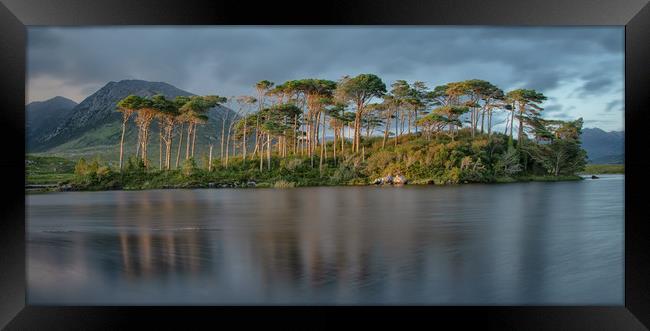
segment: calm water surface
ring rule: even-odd
[[[330,187],[285,189],[216,189],[54,193],[26,195],[28,227],[28,303],[33,304],[98,304],[107,305],[170,304],[574,304],[623,305],[624,176],[612,175],[596,180],[553,183],[523,183],[492,185],[377,187]]]

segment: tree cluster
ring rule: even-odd
[[[321,176],[329,169],[347,167],[370,176],[390,171],[410,172],[415,166],[442,169],[438,177],[451,178],[447,182],[470,181],[489,181],[499,176],[513,176],[524,173],[542,173],[556,176],[573,174],[585,166],[585,153],[579,144],[583,120],[561,121],[544,119],[542,103],[547,99],[542,93],[529,89],[517,89],[506,92],[488,81],[475,79],[449,83],[431,88],[422,82],[395,81],[389,87],[375,74],[361,74],[354,77],[346,76],[337,81],[314,79],[289,80],[279,85],[264,79],[254,85],[255,95],[226,98],[217,96],[178,97],[172,100],[159,95],[147,98],[130,95],[116,105],[123,116],[120,146],[120,169],[122,169],[124,136],[130,118],[134,116],[138,134],[137,157],[142,160],[145,168],[151,168],[146,154],[150,141],[150,124],[157,119],[159,128],[160,170],[172,170],[172,142],[178,140],[174,169],[178,169],[183,147],[185,160],[193,159],[197,129],[207,121],[208,110],[218,105],[228,105],[233,111],[223,110],[221,114],[221,167],[227,168],[233,159],[245,164],[256,162],[258,172],[272,171],[273,159],[285,160],[304,159],[312,169],[317,167]],[[212,143],[206,169],[213,171]],[[399,154],[408,149],[413,155]],[[494,131],[501,125],[503,132]]]

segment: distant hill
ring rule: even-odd
[[[70,115],[72,110],[77,104],[75,101],[59,96],[43,101],[38,101],[30,103],[26,105],[26,138],[28,142],[32,142],[39,135],[46,132],[51,132],[57,128],[58,124],[66,121]]]
[[[44,151],[61,144],[82,136],[90,130],[115,121],[119,121],[121,115],[116,110],[116,105],[119,100],[131,94],[142,96],[152,96],[157,94],[161,94],[172,98],[177,96],[192,95],[191,93],[181,90],[166,83],[158,82],[150,82],[139,80],[124,80],[119,82],[110,82],[96,92],[85,99],[72,110],[70,115],[63,121],[59,123],[56,129],[50,132],[44,132],[34,137],[34,151]]]
[[[584,128],[581,136],[583,148],[587,151],[589,163],[596,164],[623,164],[625,159],[624,142],[624,131],[615,131],[605,132],[604,130],[597,128]]]
[[[61,118],[57,123],[52,122],[50,130],[34,130],[33,134],[28,136],[28,153],[34,153],[56,155],[76,159],[80,157],[91,157],[98,156],[104,160],[115,161],[118,157],[118,149],[121,130],[121,115],[116,109],[116,105],[119,100],[131,94],[142,96],[150,96],[161,94],[169,98],[173,98],[177,96],[192,96],[193,94],[163,82],[152,82],[140,80],[124,80],[117,82],[110,82],[72,108],[66,116]],[[230,112],[229,117],[234,117],[234,112],[226,107],[219,106],[210,110],[209,115],[210,119],[206,125],[200,126],[197,132],[195,156],[200,156],[207,152],[210,139],[219,136],[221,131],[221,124],[220,119],[226,110]],[[136,150],[137,130],[132,118],[127,129],[127,134],[125,138],[125,156],[134,155]],[[158,148],[154,147],[158,142],[156,120],[152,124],[149,159],[155,163],[158,159]],[[38,116],[34,116],[34,120],[38,120]],[[178,147],[174,143],[173,150]]]

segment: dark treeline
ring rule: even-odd
[[[375,74],[362,74],[355,77],[346,76],[338,81],[315,79],[292,80],[279,84],[264,80],[256,83],[254,95],[227,98],[219,96],[178,97],[172,100],[160,95],[147,98],[130,95],[116,105],[123,116],[119,168],[122,173],[125,167],[123,148],[125,131],[130,129],[131,118],[139,133],[135,159],[129,160],[130,168],[135,164],[147,172],[164,173],[168,172],[187,173],[183,168],[196,168],[190,173],[201,173],[205,180],[221,180],[225,179],[283,181],[299,185],[367,183],[375,177],[400,174],[417,183],[490,182],[534,176],[570,176],[584,168],[586,155],[580,146],[582,119],[571,121],[546,120],[542,117],[545,95],[534,90],[518,89],[506,92],[489,82],[477,79],[450,83],[430,88],[423,82],[396,81],[389,87]],[[226,104],[234,110],[221,112],[221,133],[215,136],[220,142],[219,162],[214,162],[211,143],[204,167],[197,167],[194,156],[196,132],[207,119],[208,109]],[[157,142],[160,153],[157,168],[147,158],[147,148]],[[157,141],[152,139],[149,129],[153,121],[158,121]],[[82,168],[79,173],[89,173]],[[294,177],[299,174],[306,178]]]

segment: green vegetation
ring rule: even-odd
[[[625,173],[623,164],[587,164],[584,171],[580,173],[587,174],[623,174]]]
[[[64,158],[49,156],[38,156],[28,155],[26,158],[26,183],[29,184],[58,184],[56,183],[72,180],[74,176],[74,162]]]
[[[499,183],[521,181],[543,181],[576,180],[581,178],[567,171],[561,171],[557,176],[548,173],[554,171],[554,167],[548,167],[534,159],[529,159],[524,167],[527,154],[516,150],[508,136],[496,133],[490,138],[478,135],[472,139],[470,129],[461,129],[453,141],[445,134],[427,138],[415,134],[403,136],[403,141],[396,147],[392,145],[382,148],[382,137],[372,137],[361,141],[362,154],[347,153],[336,160],[331,156],[323,160],[323,166],[312,166],[312,157],[271,155],[269,169],[259,170],[259,163],[255,160],[245,160],[240,156],[232,157],[228,166],[216,164],[209,170],[209,159],[198,163],[192,158],[185,160],[178,169],[166,170],[147,170],[143,161],[133,157],[128,160],[122,172],[110,168],[95,160],[91,162],[81,159],[77,164],[72,185],[75,190],[133,189],[213,187],[264,187],[285,188],[302,186],[349,185],[369,185],[377,178],[392,174],[401,174],[415,184]],[[333,148],[333,142],[328,142],[328,148]],[[321,164],[320,159],[316,156],[316,163]]]
[[[256,95],[227,98],[216,96],[178,97],[171,101],[160,95],[146,98],[130,95],[117,104],[123,118],[119,149],[120,161],[117,167],[94,160],[79,159],[71,183],[72,189],[86,190],[188,187],[286,187],[327,185],[367,185],[384,176],[403,176],[415,184],[493,183],[526,180],[564,180],[579,179],[575,174],[585,168],[586,154],[580,145],[582,119],[571,121],[546,120],[540,116],[545,96],[533,90],[519,89],[506,93],[487,81],[473,80],[450,83],[430,89],[422,82],[395,81],[388,89],[377,75],[364,74],[354,77],[344,77],[339,82],[317,79],[292,80],[279,85],[264,80],[255,84]],[[219,158],[213,158],[211,143],[208,155],[193,155],[196,130],[207,121],[208,109],[222,103],[236,104],[236,119],[222,119]],[[124,152],[124,137],[134,116],[139,138],[135,155],[127,157]],[[147,159],[151,139],[150,125],[157,120],[158,165]],[[504,133],[494,131],[493,114],[500,111],[505,113],[506,124]],[[176,138],[178,147],[171,148]],[[518,125],[516,139],[513,132]]]

